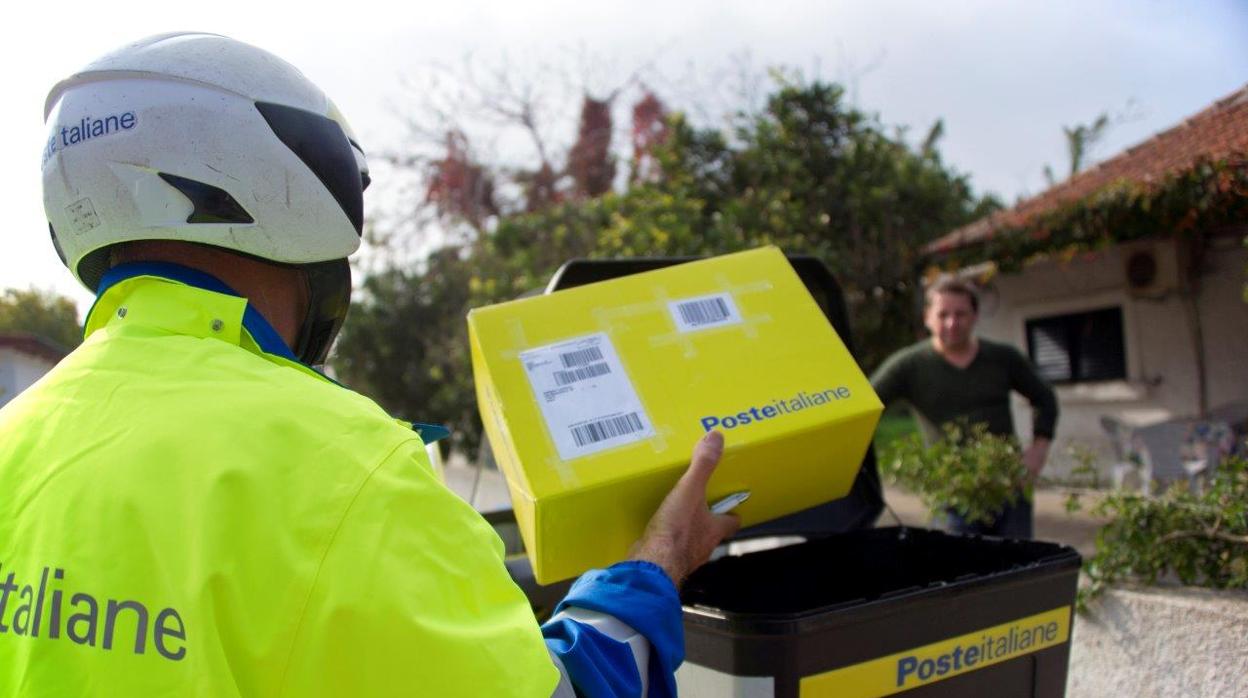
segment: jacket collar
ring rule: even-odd
[[[289,366],[313,377],[340,385],[320,372],[299,362],[277,332],[246,299],[218,279],[204,272],[175,264],[160,262],[140,262],[118,265],[103,276],[98,288],[96,301],[88,312],[83,337],[88,337],[97,330],[127,322],[155,326],[172,333],[205,338],[211,337],[237,345],[270,361]],[[416,422],[403,422],[417,432],[426,445],[449,436],[450,430],[441,425]]]
[[[240,324],[261,352],[297,362],[294,354],[271,324],[243,297],[219,279],[204,272],[177,264],[162,262],[135,262],[116,266],[105,273],[99,284],[97,304],[104,298],[110,289],[128,280],[145,277],[174,282],[186,286],[241,300],[242,304],[241,318],[235,311],[227,313],[232,325]],[[230,303],[231,310],[236,311],[235,303]],[[224,323],[226,318],[213,318]],[[214,334],[220,334],[222,330],[216,330]]]

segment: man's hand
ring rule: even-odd
[[[1040,437],[1035,439],[1022,455],[1023,462],[1028,472],[1028,480],[1030,484],[1034,484],[1037,480],[1045,464],[1049,450],[1050,444],[1050,440],[1046,438]]]
[[[634,547],[630,557],[655,563],[669,575],[678,587],[691,572],[706,561],[719,542],[736,532],[740,524],[736,515],[712,515],[706,503],[707,484],[723,453],[724,439],[720,432],[712,431],[707,433],[695,446],[690,466],[662,503],[648,524],[645,533]]]

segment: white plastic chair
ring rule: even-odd
[[[1140,458],[1132,443],[1132,431],[1120,419],[1106,415],[1100,418],[1100,423],[1111,443],[1114,455],[1114,461],[1110,469],[1111,481],[1114,489],[1128,489],[1128,479],[1133,475],[1140,480],[1133,487],[1146,491],[1148,482],[1142,475]]]

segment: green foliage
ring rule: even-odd
[[[956,511],[969,522],[988,522],[1006,505],[1017,500],[1027,484],[1027,474],[1016,439],[988,433],[986,425],[978,424],[968,427],[962,424],[952,423],[944,425],[943,439],[926,446],[918,433],[896,440],[881,459],[881,473],[885,479],[919,495],[934,517],[948,509]]]
[[[510,299],[543,287],[562,262],[580,257],[715,255],[772,243],[791,253],[817,255],[828,263],[844,290],[853,318],[857,359],[866,366],[874,366],[895,349],[911,342],[919,325],[915,300],[922,244],[999,206],[993,199],[975,199],[965,178],[942,165],[935,145],[941,131],[935,127],[918,149],[887,135],[878,120],[844,104],[839,86],[781,82],[760,112],[738,114],[733,133],[695,128],[680,113],[668,117],[663,140],[644,154],[654,166],[647,176],[631,179],[626,188],[590,197],[558,197],[540,206],[520,205],[503,212],[456,255],[455,294],[442,278],[428,279],[435,262],[422,271],[385,270],[365,283],[365,308],[349,318],[334,364],[341,375],[393,411],[459,426],[468,448],[477,438],[475,395],[467,383],[453,385],[456,395],[411,378],[404,363],[438,356],[447,375],[471,377],[462,327],[467,308]],[[380,306],[388,302],[407,304],[427,293],[426,282],[447,296],[445,302],[425,310],[420,324]],[[362,321],[372,327],[352,328]]]
[[[877,427],[874,438],[874,446],[877,453],[884,453],[892,446],[893,442],[918,434],[918,427],[914,417],[904,407],[894,406],[885,410]]]
[[[1092,448],[1075,442],[1066,449],[1066,460],[1073,464],[1069,473],[1061,483],[1068,488],[1064,504],[1065,511],[1072,514],[1083,509],[1083,498],[1085,494],[1102,489],[1100,470],[1097,466],[1098,455]],[[1047,484],[1053,484],[1051,480]]]
[[[50,291],[43,291],[32,288],[28,290],[6,289],[0,296],[0,332],[24,332],[34,334],[70,349],[82,342],[82,328],[79,324],[76,305],[72,300]]]
[[[1104,137],[1110,124],[1109,114],[1103,112],[1090,124],[1085,125],[1079,124],[1072,127],[1063,127],[1063,132],[1066,142],[1069,165],[1068,177],[1072,177],[1082,170],[1088,159],[1091,152],[1098,142]],[[1047,164],[1044,168],[1044,174],[1050,186],[1056,185],[1058,181],[1051,168]]]
[[[409,420],[442,423],[452,428],[452,444],[471,449],[480,437],[479,419],[465,406],[475,404],[466,329],[463,313],[468,301],[472,271],[457,248],[445,248],[427,258],[423,269],[408,271],[392,268],[366,277],[330,359],[340,380],[354,387],[367,387],[364,391],[395,415]]]
[[[720,131],[693,128],[679,113],[669,119],[668,139],[653,152],[662,176],[594,199],[503,218],[487,246],[511,260],[512,278],[543,279],[563,261],[572,256],[600,257],[721,254],[771,243],[790,253],[815,255],[827,262],[846,293],[854,323],[855,344],[860,362],[872,367],[898,347],[913,341],[918,323],[914,299],[923,243],[1000,206],[994,199],[975,199],[965,178],[945,168],[934,145],[940,132],[935,128],[917,150],[888,136],[877,119],[844,105],[840,86],[818,83],[780,85],[760,113],[739,115],[731,140]]]
[[[1115,492],[1109,495],[1092,509],[1093,514],[1110,517],[1110,521],[1098,532],[1096,553],[1084,563],[1084,571],[1091,584],[1081,590],[1081,602],[1093,597],[1109,586],[1129,581],[1150,584],[1171,577],[1184,584],[1223,589],[1248,589],[1248,459],[1232,458],[1220,464],[1212,479],[1202,492],[1194,493],[1181,483],[1158,497]]]
[[[1000,227],[984,244],[957,250],[942,259],[942,266],[952,269],[964,267],[986,259],[994,260],[1002,271],[1015,271],[1031,260],[1047,256],[1072,257],[1081,252],[1099,250],[1120,242],[1153,237],[1196,237],[1217,229],[1237,225],[1248,219],[1248,159],[1242,155],[1218,160],[1202,160],[1187,169],[1173,173],[1156,183],[1116,182],[1089,196],[1063,205],[1022,225]]]

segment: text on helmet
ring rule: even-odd
[[[43,154],[44,163],[60,150],[83,142],[134,128],[137,123],[137,116],[133,111],[118,113],[99,118],[88,116],[81,118],[77,123],[70,125],[59,124],[47,141]]]

